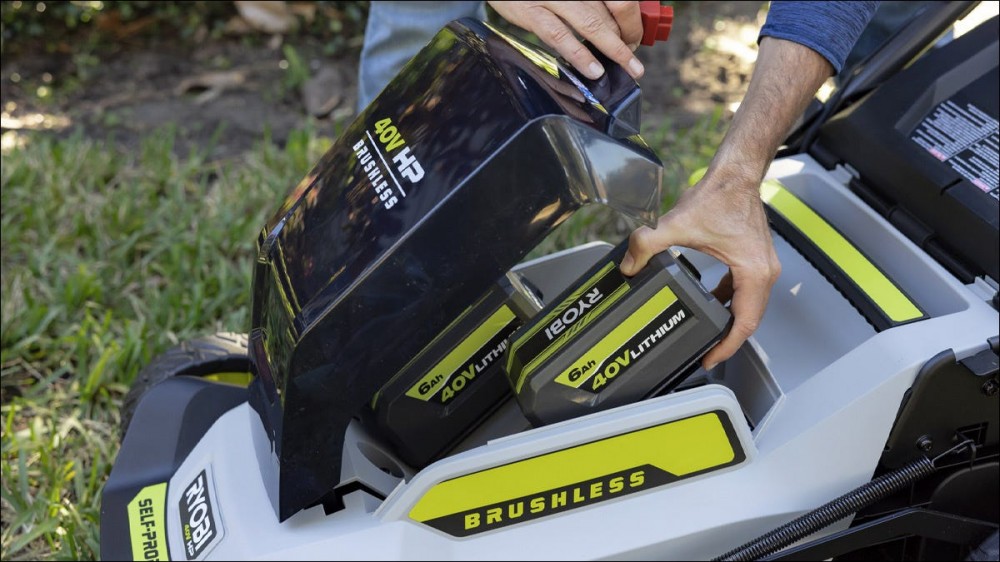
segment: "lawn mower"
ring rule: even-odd
[[[727,268],[705,254],[679,247],[664,251],[631,279],[618,270],[628,240],[599,241],[528,259],[530,253],[552,230],[585,204],[599,203],[650,225],[659,211],[662,163],[639,133],[641,100],[636,82],[605,58],[606,75],[590,81],[545,51],[484,22],[459,20],[442,29],[343,133],[260,231],[253,274],[252,325],[246,334],[219,334],[182,343],[143,368],[124,403],[122,446],[101,498],[101,550],[103,559],[166,560],[311,559],[986,559],[998,557],[998,279],[998,26],[996,17],[945,45],[928,48],[971,3],[942,3],[930,5],[855,69],[831,98],[808,109],[760,186],[782,270],[759,328],[734,357],[706,372],[698,360],[730,326],[730,312],[710,293]],[[670,8],[651,3],[644,40],[669,33]]]

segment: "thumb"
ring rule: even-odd
[[[672,231],[672,223],[669,213],[660,218],[655,229],[643,226],[633,231],[629,238],[628,249],[621,263],[620,270],[625,276],[633,276],[643,269],[652,256],[667,249],[678,242]]]

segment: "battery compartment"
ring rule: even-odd
[[[690,383],[716,383],[730,388],[736,395],[752,428],[760,427],[781,397],[877,335],[877,331],[845,295],[795,247],[780,235],[774,234],[774,245],[782,266],[782,274],[774,286],[760,328],[734,356],[708,373],[697,375]],[[856,246],[932,318],[961,312],[968,306],[948,272],[853,195],[845,185],[851,176],[844,171],[828,172],[810,157],[801,155],[775,160],[767,177],[775,179],[813,209],[822,211],[822,217]],[[727,269],[714,258],[692,250],[684,250],[685,255],[701,273],[704,286],[713,289]]]
[[[783,396],[879,333],[859,311],[804,255],[784,238],[774,234],[774,244],[784,271],[772,290],[771,297],[759,330],[733,357],[709,372],[699,368],[676,391],[683,391],[710,383],[728,387],[737,397],[749,426],[756,431],[763,427]],[[806,155],[775,160],[769,173],[814,210],[822,210],[822,217],[855,245],[924,309],[930,318],[956,313],[967,307],[948,272],[857,199],[846,186],[846,174],[827,171]],[[612,249],[611,244],[596,242],[532,260],[514,268],[548,296],[557,294]],[[450,453],[456,454],[532,428],[514,400],[507,400]],[[703,286],[713,289],[727,269],[715,259],[697,251],[682,249],[683,255],[701,275]]]

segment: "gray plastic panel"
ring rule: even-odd
[[[960,311],[965,306],[950,281],[955,279],[918,247],[902,236],[883,218],[858,199],[844,186],[834,181],[833,176],[809,157],[798,156],[777,161],[771,167],[768,177],[776,179],[820,214],[849,239],[932,316],[939,316]]]

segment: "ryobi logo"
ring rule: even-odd
[[[629,290],[629,286],[614,262],[609,262],[576,290],[534,323],[530,329],[513,343],[507,366],[508,374],[515,383],[516,390],[520,391],[521,386],[530,372],[574,337],[619,299]],[[524,365],[521,369],[514,364],[515,356]]]
[[[179,508],[185,555],[188,560],[195,560],[212,545],[221,539],[222,529],[217,523],[213,512],[211,494],[212,486],[207,471],[203,469],[199,474],[185,489],[179,504]]]
[[[545,328],[545,335],[550,341],[578,319],[589,309],[599,302],[605,296],[599,287],[595,287],[588,292],[573,304],[554,320]]]

